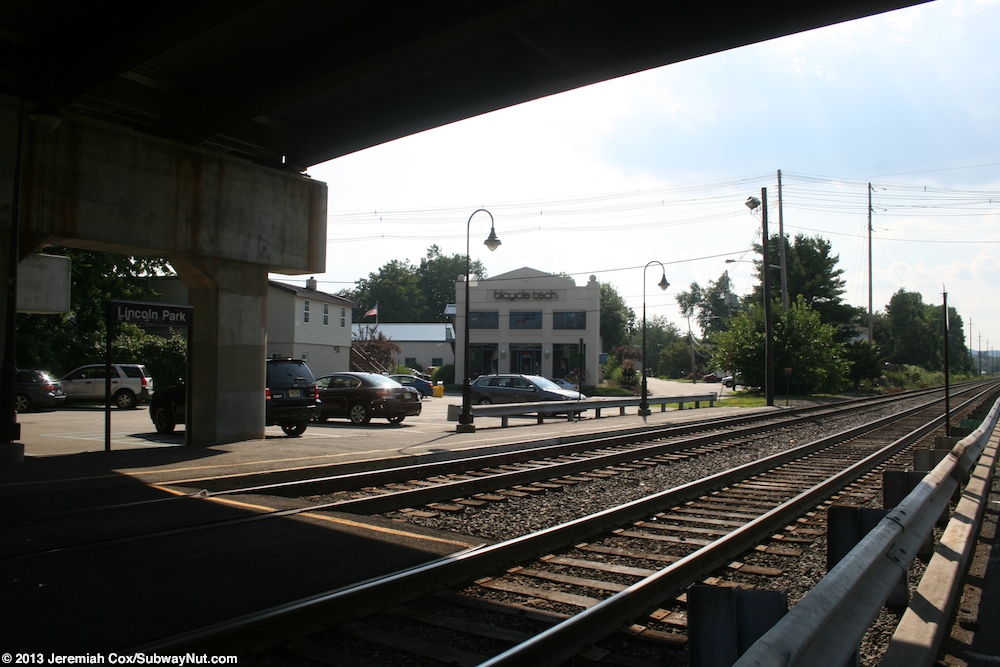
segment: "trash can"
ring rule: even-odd
[[[444,387],[442,381],[433,386],[433,396],[437,398],[444,398]]]

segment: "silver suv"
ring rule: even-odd
[[[479,376],[470,386],[471,397],[474,402],[480,404],[526,402],[583,400],[586,396],[577,391],[564,389],[544,377],[518,374],[498,374],[494,375]]]
[[[112,403],[120,409],[135,409],[139,404],[148,402],[153,394],[153,380],[143,364],[111,364],[111,393]],[[106,371],[106,364],[89,364],[78,368],[65,375],[60,381],[69,401],[84,401],[101,402],[105,401]]]

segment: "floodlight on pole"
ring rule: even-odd
[[[464,328],[463,351],[464,356],[463,389],[462,409],[456,431],[463,433],[470,433],[475,432],[474,419],[471,413],[470,354],[470,288],[471,276],[470,241],[471,223],[472,219],[477,213],[484,212],[491,218],[491,231],[484,243],[492,252],[502,244],[495,232],[494,222],[492,214],[487,209],[478,209],[470,215],[467,225],[467,243],[466,258]]]
[[[645,420],[651,413],[648,402],[647,379],[646,342],[646,270],[651,264],[659,264],[663,273],[658,286],[661,290],[665,290],[670,286],[665,276],[665,269],[662,263],[656,260],[652,260],[644,267],[643,274],[643,309],[642,332],[642,380],[641,399],[639,409],[639,414]]]

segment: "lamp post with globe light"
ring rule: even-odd
[[[463,389],[462,409],[456,431],[462,433],[470,433],[475,432],[474,419],[471,413],[470,355],[470,284],[471,280],[470,235],[472,218],[479,212],[485,212],[491,219],[491,231],[484,243],[492,252],[501,245],[501,241],[496,236],[492,214],[485,209],[478,209],[470,215],[467,226],[467,245],[466,258],[464,326],[463,352],[464,356]]]
[[[761,188],[761,199],[750,196],[744,204],[753,212],[760,206],[762,217],[762,273],[765,327],[765,392],[766,406],[774,406],[773,334],[771,316],[771,294],[770,283],[769,238],[767,212],[767,188]]]
[[[652,260],[644,267],[643,274],[643,311],[642,334],[642,380],[641,399],[639,409],[639,415],[645,418],[652,413],[649,408],[647,385],[646,337],[646,269],[653,264],[659,264],[663,272],[661,280],[658,284],[661,290],[665,290],[670,286],[665,276],[665,269],[663,264],[656,260]]]

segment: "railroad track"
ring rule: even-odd
[[[799,567],[817,560],[808,549],[825,536],[825,512],[830,503],[872,504],[879,492],[873,480],[884,466],[906,467],[911,447],[942,428],[942,408],[923,406],[801,445],[746,464],[565,523],[468,552],[428,565],[142,648],[148,651],[259,649],[272,651],[263,658],[268,662],[318,661],[329,664],[470,665],[532,665],[565,663],[580,655],[600,656],[604,665],[686,664],[687,618],[683,604],[686,587],[696,582],[768,587],[787,574],[781,560]],[[981,394],[954,409],[958,415],[983,401]]]
[[[0,562],[8,562],[159,538],[168,534],[216,529],[243,523],[322,511],[374,514],[403,510],[415,518],[460,511],[464,508],[551,492],[568,486],[593,482],[634,469],[674,463],[744,446],[748,440],[850,415],[896,411],[900,396],[854,400],[833,406],[805,408],[774,414],[738,417],[676,426],[635,428],[609,435],[576,436],[568,442],[528,442],[506,451],[377,469],[326,475],[328,467],[272,471],[235,476],[165,480],[158,486],[175,489],[175,493],[150,500],[78,507],[57,513],[5,517],[0,523],[9,527],[11,543],[25,547],[6,551]],[[252,495],[296,497],[294,506],[233,517],[226,507],[204,503],[208,499],[236,499]],[[74,533],[67,528],[84,515],[110,515],[115,518],[100,525],[101,534],[91,532],[84,539],[63,537]],[[196,520],[178,520],[173,505],[197,505]],[[905,400],[917,403],[936,400],[939,390],[910,393]],[[311,475],[303,479],[286,479],[306,473]]]

